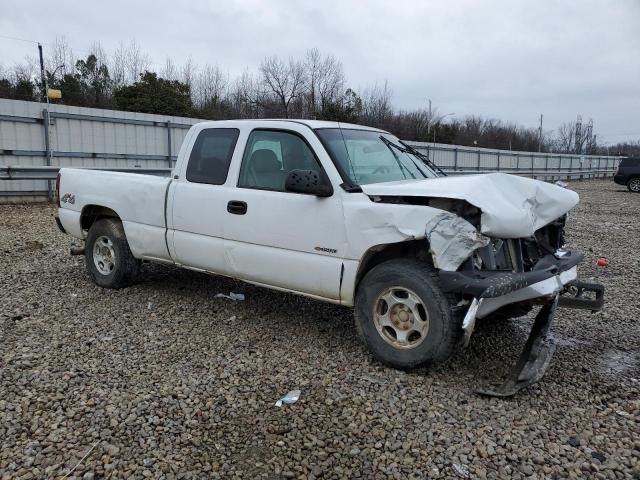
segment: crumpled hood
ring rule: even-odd
[[[465,200],[481,210],[481,232],[492,237],[507,238],[529,237],[537,230],[566,213],[579,202],[578,194],[570,190],[548,183],[519,176],[499,173],[443,177],[434,179],[412,180],[363,185],[361,190],[368,196],[406,196],[444,198]]]

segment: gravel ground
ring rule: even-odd
[[[56,231],[53,207],[41,205],[0,206],[0,478],[61,478],[80,462],[70,478],[198,478],[215,477],[318,478],[640,478],[640,300],[640,222],[640,197],[608,181],[572,182],[583,201],[570,217],[567,242],[587,253],[580,275],[605,283],[608,304],[600,314],[561,309],[554,328],[559,347],[545,379],[510,400],[480,398],[472,389],[507,372],[523,344],[533,317],[494,325],[479,325],[469,347],[442,367],[405,373],[383,367],[369,356],[357,338],[351,310],[223,279],[156,265],[146,265],[142,282],[123,291],[102,290],[88,281],[82,258],[68,256],[69,238]],[[295,387],[303,391],[299,402],[276,409],[273,402]],[[244,303],[215,297],[216,292],[244,292]],[[606,269],[593,265],[598,256],[607,256],[612,264]]]

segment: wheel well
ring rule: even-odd
[[[81,230],[88,230],[96,221],[105,218],[115,218],[120,219],[119,215],[113,210],[109,208],[103,206],[95,205],[88,205],[83,208],[80,219]]]
[[[418,240],[413,240],[390,244],[374,246],[367,251],[360,263],[356,277],[355,288],[356,292],[362,278],[373,268],[383,262],[396,258],[415,258],[428,264],[433,265],[432,258],[429,249],[429,243],[425,238]]]

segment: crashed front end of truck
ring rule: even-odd
[[[537,306],[541,306],[523,351],[504,383],[499,386],[482,389],[480,393],[493,396],[510,396],[543,377],[555,348],[550,329],[557,307],[583,308],[594,312],[601,309],[604,301],[604,289],[601,285],[579,282],[577,276],[577,266],[583,259],[582,253],[564,248],[566,213],[578,203],[578,197],[575,192],[550,184],[525,178],[501,174],[482,175],[431,180],[428,196],[406,187],[403,195],[385,195],[383,188],[371,188],[370,192],[378,203],[428,206],[433,215],[426,221],[425,235],[434,266],[438,272],[441,290],[460,300],[453,307],[463,315],[462,327],[465,346],[469,341],[477,320],[496,315],[507,317],[523,316]]]
[[[491,238],[481,234],[474,228],[458,227],[456,240],[445,242],[436,229],[426,232],[432,246],[447,248],[457,253],[459,259],[468,249],[461,245],[454,246],[455,243],[476,247],[455,271],[440,269],[439,274],[443,291],[460,295],[465,303],[469,304],[462,325],[465,346],[468,342],[478,319],[499,313],[505,316],[519,316],[527,313],[536,305],[542,306],[536,317],[532,330],[519,359],[505,381],[497,387],[480,390],[483,394],[494,396],[509,396],[542,378],[550,362],[555,346],[550,330],[557,306],[587,309],[593,312],[601,310],[604,299],[604,289],[601,285],[584,283],[577,280],[577,266],[584,257],[581,253],[564,248],[564,229],[566,214],[544,227],[539,229],[530,237],[511,239]],[[433,250],[435,258],[442,257],[452,260],[446,251],[440,250],[437,256]],[[449,215],[443,214],[449,221],[453,220]],[[445,219],[434,219],[435,224]]]

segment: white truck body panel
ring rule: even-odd
[[[64,168],[60,170],[62,191],[73,192],[75,200],[73,204],[68,202],[62,205],[60,218],[62,224],[67,231],[77,237],[84,238],[84,234],[80,231],[79,214],[87,207],[92,205],[109,208],[115,212],[122,221],[133,255],[139,258],[170,259],[166,245],[165,198],[170,179],[148,175]],[[66,210],[76,212],[76,216],[71,217],[62,213]]]
[[[261,285],[302,294],[345,305],[353,304],[359,265],[369,250],[380,246],[428,237],[427,224],[444,212],[440,209],[422,205],[375,202],[377,196],[429,197],[464,200],[482,210],[481,234],[505,238],[529,237],[534,231],[563,215],[577,203],[579,197],[574,192],[538,181],[502,174],[477,175],[362,185],[362,192],[348,192],[341,188],[342,176],[312,128],[338,128],[336,122],[255,120],[242,121],[205,122],[193,126],[184,141],[171,179],[144,175],[61,168],[60,194],[73,194],[75,201],[61,204],[59,216],[63,228],[74,237],[85,238],[86,234],[80,227],[80,215],[86,207],[94,205],[109,208],[121,219],[133,255],[138,258],[174,263],[183,267],[225,275]],[[248,136],[256,129],[281,129],[298,133],[314,151],[333,188],[333,194],[325,198],[295,193],[238,187],[239,172]],[[191,183],[185,178],[189,157],[199,132],[209,128],[235,128],[239,134],[226,179],[222,185]],[[435,260],[455,271],[456,263],[447,260],[468,256],[477,245],[463,242],[443,251]],[[231,201],[244,201],[249,206],[245,215],[230,215],[225,206]],[[347,126],[352,129],[377,130],[359,126]],[[458,222],[469,223],[456,216]]]

